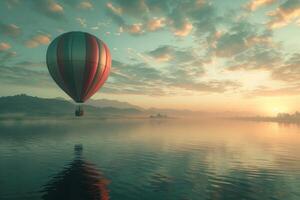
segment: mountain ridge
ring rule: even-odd
[[[19,94],[19,95],[0,97],[0,115],[8,115],[31,116],[57,116],[74,115],[74,111],[76,107],[76,105],[67,100],[60,99],[56,98],[43,98],[31,96],[24,94]],[[82,106],[88,115],[97,116],[111,116],[134,115],[139,115],[142,113],[140,110],[132,108],[122,108],[106,107],[102,108],[96,107],[89,105]]]
[[[87,116],[116,117],[136,116],[141,117],[145,117],[149,118],[154,115],[164,115],[168,117],[182,117],[186,118],[213,117],[226,117],[247,116],[251,116],[246,113],[226,112],[217,112],[199,111],[195,111],[184,109],[169,109],[153,108],[145,109],[126,102],[104,99],[100,99],[96,100],[93,100],[84,104],[83,108]],[[74,116],[74,112],[76,107],[76,104],[70,101],[60,97],[52,98],[46,98],[30,96],[25,94],[19,94],[12,96],[6,96],[0,97],[0,115],[5,116],[15,115],[26,116]],[[105,102],[102,105],[101,102]]]

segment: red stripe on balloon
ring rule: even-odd
[[[103,49],[103,42],[101,40],[97,40],[97,42],[99,47],[99,63],[98,61],[97,70],[94,79],[90,87],[89,89],[88,87],[88,92],[86,96],[85,97],[84,101],[85,101],[93,95],[95,93],[92,93],[94,90],[96,86],[100,80],[104,72],[104,71],[106,64],[106,60],[107,56],[106,55],[106,51],[104,47]],[[100,55],[101,54],[102,54],[105,53],[105,63],[103,66],[102,63],[104,61],[100,60],[102,59],[102,55]]]
[[[96,73],[90,86],[87,90],[88,90],[86,95],[85,96],[84,101],[86,101],[87,100],[89,95],[94,89],[97,83],[99,82],[104,70],[105,66],[104,64],[102,67],[102,59],[101,61],[102,57],[103,52],[104,53],[106,54],[105,49],[102,50],[103,46],[103,45],[102,41],[101,41],[97,39],[96,38],[97,42],[97,43],[99,47],[99,57]],[[106,60],[106,57],[105,58]]]
[[[95,93],[97,92],[107,79],[110,72],[111,64],[111,58],[109,50],[105,43],[102,43],[105,49],[106,55],[106,62],[105,67],[102,74],[101,73],[100,80],[96,83],[95,87],[93,87],[86,97],[85,100],[89,98]]]
[[[96,73],[99,60],[99,49],[98,44],[96,38],[86,35],[86,42],[87,46],[86,53],[86,59],[84,77],[84,85],[81,92],[81,99],[85,99],[85,97],[88,93],[88,89],[90,88]]]

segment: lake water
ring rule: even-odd
[[[0,200],[68,199],[71,195],[72,199],[130,200],[199,200],[203,199],[226,200],[258,199],[263,200],[300,200],[300,128],[296,125],[286,125],[274,123],[266,123],[212,120],[189,121],[185,120],[110,120],[103,121],[79,119],[57,120],[0,121]]]

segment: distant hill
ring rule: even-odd
[[[156,108],[144,109],[126,102],[114,101],[116,100],[99,99],[101,100],[90,100],[82,106],[84,110],[86,116],[115,117],[124,117],[128,116],[133,117],[144,117],[148,118],[152,116],[157,116],[158,114],[163,116],[167,116],[171,118],[183,117],[184,118],[221,117],[244,116],[248,116],[244,113],[226,112],[212,112],[198,111],[170,109],[158,109]],[[50,99],[46,98],[35,97],[23,94],[12,96],[0,97],[0,117],[4,118],[9,116],[13,117],[18,116],[74,116],[74,113],[76,106],[73,102],[59,97]]]
[[[85,103],[88,105],[90,105],[96,107],[102,108],[106,107],[110,107],[124,109],[132,108],[135,109],[142,110],[144,109],[140,107],[129,103],[115,100],[104,99],[100,99],[94,100],[95,99],[90,99]]]
[[[20,95],[10,96],[4,97],[0,97],[0,115],[3,116],[73,116],[76,105],[66,100],[59,98],[49,99],[29,96],[24,94]],[[100,108],[89,105],[83,105],[86,115],[93,116],[102,116],[106,117],[117,116],[140,115],[142,114],[142,111],[134,108],[122,108],[108,107]]]

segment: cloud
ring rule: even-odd
[[[215,18],[214,9],[212,5],[202,0],[173,1],[167,0],[163,1],[153,0],[133,0],[129,1],[115,0],[107,3],[107,14],[116,24],[123,28],[125,32],[132,33],[136,33],[136,32],[145,34],[148,32],[152,32],[157,31],[163,28],[166,28],[176,36],[183,37],[189,35],[194,29],[201,33],[205,32],[208,33],[213,30],[218,21]],[[131,31],[130,27],[132,26],[136,28],[135,24],[139,24],[139,31]]]
[[[251,11],[254,11],[263,6],[271,5],[272,4],[276,2],[278,0],[251,0],[246,6],[247,9]]]
[[[164,78],[162,72],[156,69],[151,67],[145,63],[126,64],[113,60],[112,64],[114,67],[111,73],[110,77],[108,81],[109,82],[102,91],[109,93],[133,94],[157,95],[164,94],[163,89],[160,84]]]
[[[273,70],[272,73],[272,78],[276,80],[280,80],[291,83],[300,83],[300,55],[299,53],[295,53],[297,54],[294,54],[287,60],[281,65]]]
[[[135,23],[137,24],[133,24],[125,27],[127,28],[125,30],[130,33],[134,35],[136,35],[144,33],[143,24],[139,23]]]
[[[211,48],[210,50],[212,51],[214,55],[218,57],[230,59],[239,54],[247,54],[247,52],[252,52],[252,49],[255,48],[260,47],[267,50],[270,49],[275,48],[279,49],[280,45],[275,43],[272,38],[273,34],[271,30],[262,29],[256,25],[252,24],[247,21],[243,20],[243,21],[238,22],[225,32],[216,32],[210,40]]]
[[[271,35],[253,35],[246,38],[246,43],[248,47],[251,47],[255,45],[263,45],[271,47],[276,47],[276,44],[275,44]]]
[[[5,42],[1,42],[0,45],[0,52],[5,51],[11,48],[11,45],[10,44]]]
[[[120,0],[116,0],[112,1],[115,2],[118,6],[110,2],[107,3],[107,7],[111,9],[115,14],[120,14],[118,15],[125,14],[132,17],[138,18],[142,18],[146,16],[149,11],[149,8],[145,0],[132,0],[128,1]]]
[[[247,96],[251,97],[256,96],[265,96],[269,97],[276,96],[288,96],[299,95],[300,91],[300,85],[294,85],[296,86],[291,85],[293,86],[285,86],[278,88],[274,88],[264,87],[256,89],[250,92]]]
[[[184,61],[175,66],[173,64],[172,70],[165,70],[153,67],[146,63],[142,62],[127,64],[113,60],[113,65],[114,67],[108,82],[102,91],[108,93],[135,94],[140,95],[140,94],[152,96],[174,94],[180,92],[191,92],[222,93],[240,87],[240,84],[236,82],[228,80],[218,80],[200,81],[195,79],[201,74],[203,75],[204,71],[200,63],[190,63]]]
[[[121,15],[122,14],[122,10],[121,8],[117,8],[110,3],[107,3],[106,5],[108,9],[106,11],[107,14],[112,20],[113,21],[119,26],[121,27],[126,26],[126,22],[125,21]]]
[[[11,45],[10,44],[5,42],[1,42],[0,45],[0,64],[3,64],[10,60],[12,58],[16,56],[18,54],[14,51],[10,51],[11,47]]]
[[[34,70],[32,69],[19,66],[6,66],[1,63],[0,64],[0,82],[3,83],[17,85],[22,85],[39,86],[43,85],[43,87],[47,86],[51,86],[54,84],[53,83],[49,76],[47,71]]]
[[[149,55],[157,61],[162,62],[166,62],[172,60],[174,55],[172,55],[171,49],[167,46],[164,46],[160,47],[154,50],[149,52],[148,55]]]
[[[242,21],[231,27],[228,31],[219,35],[218,39],[215,40],[211,49],[214,55],[218,57],[227,59],[225,65],[227,70],[258,70],[256,69],[271,70],[280,64],[282,60],[282,56],[281,47],[279,43],[274,42],[272,38],[273,34],[272,30],[262,29],[246,21]]]
[[[273,11],[268,14],[271,19],[267,24],[269,28],[274,29],[283,27],[289,24],[298,19],[299,19],[300,15],[300,1],[298,0],[287,0],[282,4],[274,11]]]
[[[175,36],[184,37],[190,34],[193,28],[193,25],[191,23],[187,22],[185,23],[184,23],[182,27],[180,28],[182,29],[178,29],[174,30],[174,34]]]
[[[41,45],[45,45],[49,44],[51,40],[49,35],[46,35],[40,34],[38,35],[37,35],[33,37],[25,42],[25,46],[29,48],[35,48]]]
[[[163,45],[165,46],[161,46],[151,51],[145,53],[157,61],[162,62],[167,62],[180,64],[188,62],[195,60],[197,60],[197,55],[193,52],[192,48],[188,51],[176,48],[176,47],[168,45]]]
[[[21,33],[21,31],[20,27],[16,26],[18,25],[12,24],[5,24],[1,22],[0,23],[0,33],[8,36],[14,38],[18,37]]]
[[[190,91],[205,92],[220,93],[225,92],[231,89],[235,89],[240,87],[240,84],[234,81],[228,80],[213,80],[199,81],[202,79],[198,79],[205,75],[205,71],[203,66],[209,62],[209,59],[204,56],[200,56],[194,49],[179,49],[173,46],[164,45],[166,46],[161,46],[154,50],[147,52],[147,55],[159,62],[162,62],[166,64],[166,71],[164,80],[164,84],[169,88],[177,88],[184,91],[188,90]]]
[[[51,18],[58,19],[63,17],[63,14],[64,10],[61,4],[59,4],[54,0],[40,0],[38,1],[33,1],[34,6],[36,10],[37,11]]]
[[[192,91],[196,91],[214,93],[223,93],[229,90],[231,90],[231,91],[240,87],[241,85],[237,82],[226,80],[222,80],[224,81],[216,81],[198,82],[200,83],[194,82],[189,82],[177,83],[173,84],[173,86]]]
[[[28,67],[46,67],[46,63],[44,62],[39,62],[25,61],[22,61],[18,62],[14,64],[15,66]]]
[[[109,3],[106,4],[107,8],[113,13],[117,15],[121,15],[123,13],[123,9],[121,7],[117,7],[113,5],[113,4],[109,2]]]
[[[177,48],[173,46],[168,45],[164,45],[146,53],[147,56],[153,59],[157,62],[161,62],[164,66],[165,70],[169,71],[168,77],[169,76],[174,78],[177,77],[180,79],[184,79],[188,81],[192,80],[196,80],[200,77],[205,73],[203,66],[210,62],[210,58],[202,55],[199,55],[198,51],[192,48],[182,49]]]
[[[189,22],[193,25],[194,35],[198,38],[202,38],[208,35],[214,34],[216,32],[216,28],[221,21],[222,23],[222,19],[217,16],[216,8],[215,8],[213,4],[208,1],[206,2],[199,1],[202,3],[200,4],[199,5],[198,1],[193,1],[191,0],[186,2],[182,1],[177,5],[176,9],[174,9],[170,15],[170,19],[174,22],[173,24],[175,28],[180,29],[188,22]]]
[[[231,57],[248,49],[248,44],[247,46],[246,38],[250,37],[252,34],[252,30],[244,23],[240,23],[233,27],[227,32],[220,36],[218,40],[216,42],[215,48],[215,52],[216,56],[221,57]]]
[[[83,27],[87,27],[86,20],[86,19],[78,17],[77,19],[76,17],[76,21]]]
[[[62,6],[58,4],[53,2],[54,3],[50,3],[48,9],[50,11],[54,13],[62,13],[63,11],[63,7]]]
[[[79,3],[78,6],[79,9],[88,10],[94,9],[93,8],[93,4],[91,2],[87,1],[83,1]]]
[[[166,23],[166,19],[162,17],[160,18],[156,18],[150,19],[147,23],[147,29],[150,31],[156,31],[164,27],[165,27]]]
[[[154,32],[160,30],[165,27],[166,23],[166,20],[163,18],[154,18],[147,21],[146,20],[145,24],[139,23],[129,24],[131,25],[123,24],[124,25],[120,26],[119,33],[126,32],[132,35],[140,35],[145,34],[149,31],[150,32]]]
[[[256,46],[256,47],[251,49],[236,56],[235,56],[233,60],[228,62],[227,65],[228,63],[227,69],[232,70],[254,70],[261,69],[271,71],[277,66],[281,64],[282,60],[282,57],[281,52],[275,49]]]
[[[14,51],[9,51],[5,50],[7,51],[0,51],[0,65],[1,65],[9,61],[17,55],[18,54]]]

